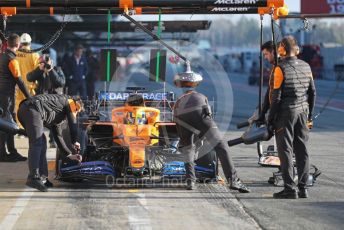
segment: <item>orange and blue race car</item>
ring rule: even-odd
[[[172,109],[174,101],[174,94],[170,92],[166,93],[157,92],[151,93],[139,93],[137,88],[127,88],[135,92],[101,92],[98,97],[96,113],[93,113],[83,125],[86,134],[87,144],[84,149],[83,154],[83,162],[80,164],[74,164],[57,156],[57,174],[59,179],[67,181],[79,180],[84,179],[102,181],[132,178],[136,179],[143,178],[155,179],[176,178],[183,179],[185,175],[185,170],[183,160],[183,156],[178,150],[178,137],[175,123],[172,120]],[[217,172],[217,160],[215,152],[212,151],[196,161],[196,173],[199,180],[216,180]],[[110,115],[110,119],[101,120],[99,114],[104,114],[107,110]],[[101,107],[104,111],[99,111]]]

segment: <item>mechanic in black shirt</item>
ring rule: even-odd
[[[279,45],[278,54],[283,58],[274,69],[273,74],[273,87],[271,90],[271,95],[270,112],[268,118],[268,123],[271,131],[274,129],[279,158],[281,162],[281,170],[284,183],[284,189],[280,192],[273,194],[273,197],[278,199],[283,198],[295,199],[299,197],[304,198],[308,198],[307,182],[309,175],[309,157],[307,145],[309,137],[309,128],[312,122],[312,115],[315,103],[316,91],[310,65],[296,57],[299,51],[296,39],[292,36],[288,36],[283,38]],[[296,185],[294,181],[293,158],[293,152],[295,155],[298,177],[298,193],[296,190]]]
[[[15,117],[14,107],[15,103],[15,86],[18,85],[19,89],[22,91],[26,98],[29,98],[30,96],[29,92],[24,83],[21,77],[21,74],[19,64],[16,58],[16,52],[19,48],[20,44],[20,37],[16,34],[11,34],[8,38],[8,46],[5,52],[0,54],[0,106],[3,110],[2,118],[12,121]],[[0,162],[7,162],[24,161],[28,159],[20,155],[17,151],[14,144],[14,134],[7,134],[3,132],[0,132]],[[10,154],[7,154],[5,146],[7,143],[7,149]]]
[[[229,153],[229,146],[222,140],[222,136],[217,126],[212,117],[210,108],[207,97],[200,93],[196,92],[193,88],[197,87],[202,80],[201,75],[187,73],[185,76],[177,75],[174,80],[175,86],[183,88],[191,88],[180,96],[176,102],[174,108],[174,120],[176,124],[178,135],[180,137],[179,148],[180,151],[187,156],[187,160],[185,162],[187,185],[187,190],[193,190],[195,187],[196,176],[195,175],[194,163],[196,156],[196,144],[200,145],[200,140],[205,141],[215,148],[214,149],[221,163],[223,171],[229,183],[231,189],[237,190],[242,193],[246,193],[251,192],[241,181],[237,176],[237,173]]]
[[[48,54],[43,54],[39,59],[39,66],[35,69],[27,74],[27,80],[30,82],[37,82],[36,95],[41,94],[63,94],[63,88],[66,82],[64,74],[61,68],[54,66],[52,60]],[[51,130],[49,136],[49,140],[50,148],[56,148],[56,146]]]
[[[18,112],[18,119],[24,127],[27,133],[29,140],[29,173],[26,185],[37,189],[41,191],[47,191],[47,186],[42,181],[40,175],[48,175],[47,168],[46,152],[47,148],[46,143],[46,138],[44,134],[44,127],[50,128],[53,132],[54,138],[59,148],[69,159],[74,160],[81,161],[82,157],[77,153],[81,145],[76,141],[77,135],[77,126],[76,119],[77,113],[81,111],[82,107],[80,102],[75,100],[64,94],[44,94],[42,95],[38,95],[26,100],[21,103]],[[65,120],[67,119],[73,145],[74,153],[67,146],[62,136],[62,131],[59,125]]]

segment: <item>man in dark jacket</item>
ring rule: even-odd
[[[74,55],[68,59],[68,61],[66,67],[66,71],[65,73],[67,77],[68,94],[72,96],[75,96],[79,94],[82,99],[84,100],[87,98],[87,94],[86,77],[88,70],[87,60],[86,59],[84,55],[83,57],[83,48],[80,44],[75,48],[74,53]]]
[[[264,99],[260,116],[258,120],[258,124],[261,123],[265,123],[265,117],[270,107],[271,94],[273,87],[273,72],[272,70],[269,77],[269,86],[267,89]],[[265,60],[267,60],[271,65],[271,69],[273,70],[275,65],[275,58],[274,45],[273,41],[268,41],[264,43],[261,48],[261,51]]]
[[[15,86],[17,85],[21,91],[22,91],[26,98],[29,98],[30,96],[29,92],[21,78],[21,74],[19,64],[16,58],[16,52],[19,48],[20,44],[19,37],[17,34],[11,34],[8,39],[8,46],[5,52],[0,54],[0,106],[4,111],[1,118],[5,118],[8,120],[13,120],[15,117],[14,104],[15,106]],[[5,162],[25,161],[27,158],[20,155],[17,151],[14,144],[14,135],[0,132],[0,161]],[[6,153],[6,143],[7,147],[9,154]]]
[[[238,177],[232,160],[229,153],[229,146],[222,140],[222,136],[217,126],[212,117],[210,108],[207,97],[192,89],[188,90],[177,99],[174,109],[174,120],[176,123],[177,131],[180,138],[179,149],[187,158],[185,164],[187,183],[187,189],[192,191],[195,187],[195,183],[196,179],[194,166],[195,166],[196,151],[196,146],[201,144],[201,140],[210,144],[214,149],[221,163],[222,168],[227,180],[230,184],[230,188],[243,193],[251,192],[241,181]],[[183,76],[177,75],[174,82],[177,87],[188,88],[196,88],[203,78],[199,75],[194,73],[190,73],[191,70]]]
[[[69,159],[74,160],[81,161],[81,155],[78,154],[77,150],[80,149],[80,144],[76,141],[77,135],[77,125],[76,118],[77,114],[81,109],[81,104],[68,96],[63,94],[41,94],[24,101],[20,105],[18,112],[18,118],[23,125],[27,133],[29,140],[29,173],[26,184],[27,186],[35,188],[41,191],[47,191],[47,186],[41,181],[41,175],[48,175],[46,155],[47,148],[46,143],[46,139],[44,133],[44,127],[49,128],[52,130],[55,140],[59,148]],[[70,130],[71,140],[73,144],[73,148],[68,148],[62,136],[62,131],[60,125],[64,120],[68,120],[68,126]],[[75,149],[74,153],[69,149]]]
[[[308,192],[306,187],[309,174],[309,159],[307,145],[309,134],[308,123],[312,123],[312,115],[315,102],[315,87],[310,66],[305,62],[297,58],[299,48],[295,39],[291,36],[286,36],[281,42],[278,49],[278,53],[282,59],[274,69],[273,84],[271,91],[271,101],[268,122],[270,129],[275,131],[276,142],[278,153],[281,163],[281,170],[284,183],[284,190],[273,194],[274,198],[288,198],[292,199],[308,197]],[[298,177],[298,193],[295,189],[296,185],[293,179],[293,152],[295,155]]]
[[[65,77],[60,67],[53,66],[53,62],[49,56],[50,55],[44,54],[39,59],[39,66],[34,70],[28,73],[27,78],[28,82],[36,82],[38,85],[36,89],[36,94],[62,94],[63,92],[63,88],[65,85]]]

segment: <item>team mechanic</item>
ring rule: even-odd
[[[307,144],[309,136],[309,132],[308,123],[312,123],[312,114],[315,102],[315,87],[310,66],[305,62],[297,58],[299,48],[294,37],[288,36],[283,38],[279,45],[278,52],[282,59],[274,70],[274,81],[271,99],[270,112],[268,118],[268,123],[271,130],[275,130],[275,134],[277,145],[278,154],[281,162],[281,169],[284,182],[284,190],[273,194],[273,198],[287,198],[294,199],[299,198],[308,198],[308,192],[306,187],[309,174],[309,157],[307,148]],[[293,151],[295,155],[298,178],[298,193],[295,188],[296,184],[293,179]]]
[[[64,94],[42,94],[23,101],[20,105],[18,113],[18,118],[26,130],[29,141],[29,174],[27,180],[26,185],[30,187],[35,188],[41,191],[47,191],[48,187],[52,187],[52,183],[48,181],[44,184],[41,179],[41,175],[48,176],[48,169],[46,155],[47,148],[46,143],[46,138],[44,132],[44,127],[50,128],[54,136],[54,138],[58,146],[67,156],[71,160],[76,160],[80,162],[83,158],[77,153],[80,148],[80,144],[76,142],[77,134],[76,117],[78,112],[80,112],[82,107],[79,101],[77,101]],[[76,150],[73,152],[68,148],[63,139],[60,124],[66,119],[67,119],[73,145],[72,149]]]
[[[226,178],[230,184],[230,188],[238,191],[242,193],[249,193],[250,191],[237,176],[237,173],[232,160],[229,154],[229,147],[222,141],[222,137],[215,122],[212,117],[210,108],[207,97],[200,93],[196,92],[193,88],[197,87],[202,80],[202,76],[194,74],[194,75],[183,76],[177,75],[174,82],[177,87],[186,88],[191,88],[180,96],[176,102],[174,109],[174,120],[176,123],[178,135],[180,136],[179,149],[188,158],[185,162],[187,185],[186,189],[191,190],[195,189],[195,184],[196,178],[194,166],[195,166],[196,150],[196,142],[201,139],[208,142],[211,146],[215,146],[214,149],[221,163]]]
[[[18,85],[19,89],[22,91],[26,98],[30,97],[29,92],[24,83],[21,77],[21,73],[19,64],[16,58],[16,52],[20,45],[19,36],[16,34],[11,34],[8,38],[7,42],[8,46],[5,52],[0,54],[0,107],[4,110],[2,117],[12,121],[15,116],[14,112],[15,94],[15,86]],[[14,135],[12,134],[0,133],[0,161],[10,162],[21,161],[25,161],[27,158],[20,155],[15,148],[14,141]],[[9,154],[6,153],[6,143],[8,150]]]
[[[273,41],[267,41],[262,45],[261,50],[262,53],[265,60],[266,60],[271,64],[272,70],[269,77],[269,86],[267,89],[262,106],[262,110],[260,115],[257,121],[256,122],[258,125],[263,124],[265,124],[266,116],[267,113],[270,108],[270,104],[272,93],[273,85],[274,83],[273,78],[274,72],[273,70],[275,66],[275,58],[274,45]]]
[[[24,83],[28,89],[30,94],[32,96],[36,94],[35,89],[36,91],[36,86],[35,82],[29,82],[27,79],[27,74],[31,71],[38,66],[39,54],[35,52],[30,52],[31,48],[31,44],[32,40],[30,35],[27,33],[23,33],[20,37],[20,42],[21,46],[20,48],[16,53],[16,60],[18,61]],[[16,88],[15,97],[15,111],[17,114],[18,108],[19,110],[19,105],[25,98],[25,96],[17,89]],[[21,126],[21,123],[17,125]]]
[[[43,54],[39,59],[39,66],[35,69],[27,74],[27,80],[30,82],[36,82],[37,87],[36,88],[36,94],[63,94],[63,88],[66,82],[64,74],[61,68],[53,65],[54,64],[52,60],[48,54]],[[49,136],[49,142],[50,148],[56,148],[56,146],[51,130]]]

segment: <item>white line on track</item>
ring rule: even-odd
[[[146,207],[147,203],[147,201],[145,198],[145,194],[143,193],[134,193],[132,194],[138,197],[136,201],[138,203],[135,205],[129,205],[128,208],[128,215],[129,229],[134,230],[151,230],[152,228],[149,216],[148,208]]]
[[[27,189],[24,190],[17,199],[16,202],[4,219],[2,221],[0,224],[0,229],[3,230],[9,230],[13,229],[13,228],[25,209],[33,194],[33,192],[32,190],[27,188]]]

